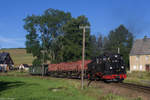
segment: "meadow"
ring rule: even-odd
[[[32,62],[34,58],[32,55],[33,54],[30,54],[26,53],[26,49],[19,49],[13,48],[15,49],[1,49],[0,52],[6,52],[10,53],[10,55],[12,59],[14,62],[15,66],[19,66],[21,64],[32,64]]]
[[[134,71],[131,73],[127,73],[127,77],[124,81],[124,82],[128,82],[142,85],[150,86],[150,72],[142,72],[138,71]]]
[[[14,73],[0,74],[0,99],[7,100],[7,99],[18,100],[139,100],[137,99],[131,99],[123,97],[109,93],[108,94],[104,94],[102,89],[93,87],[94,86],[89,87],[85,87],[84,90],[81,90],[80,87],[80,82],[75,80],[69,79],[56,78],[48,77],[43,77],[45,78],[38,76],[31,76],[26,73],[24,73],[16,72],[16,73],[12,72]]]
[[[17,72],[12,72],[4,73],[0,73],[0,100],[2,99],[3,100],[11,99],[16,100],[142,100],[140,99],[131,99],[117,95],[110,93],[105,94],[103,90],[102,89],[93,87],[94,86],[89,87],[85,87],[84,91],[80,89],[80,82],[78,81],[67,79],[61,79],[49,77],[47,78],[43,78],[39,76],[33,76],[27,75],[29,74],[25,72],[21,73],[19,71]],[[0,52],[9,52],[15,64],[15,66],[17,66],[21,64],[32,64],[32,62],[34,58],[31,54],[27,54],[25,49],[2,49],[4,50],[0,50]],[[127,79],[124,80],[124,82],[129,82],[137,84],[148,85],[150,86],[150,73],[148,72],[133,72],[127,74]]]

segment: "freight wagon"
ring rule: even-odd
[[[82,63],[81,59],[80,61],[72,62],[65,62],[57,64],[49,64],[48,71],[48,75],[57,77],[61,77],[76,78],[80,78],[81,76]],[[87,67],[88,69],[87,64],[91,62],[91,60],[85,60],[85,64],[84,68],[85,72],[85,78],[87,76],[86,73]]]
[[[44,69],[42,65],[38,65],[40,66],[33,66],[29,67],[29,73],[32,75],[42,75],[42,74],[44,70],[44,75],[47,75],[48,71],[48,65],[44,65]]]
[[[109,81],[115,81],[119,82],[123,81],[126,77],[126,68],[123,59],[122,55],[118,54],[104,54],[97,57],[96,57],[92,60],[85,60],[84,71],[84,78],[88,78],[90,80],[103,80],[108,82]],[[81,78],[82,61],[80,60],[81,61],[71,62],[64,62],[57,64],[49,64],[47,67],[47,64],[44,68],[44,74],[47,75],[55,77],[59,77],[76,78]],[[42,67],[40,66],[37,67],[33,66],[34,67],[30,67],[30,73],[34,75],[36,74],[41,75],[42,73]]]

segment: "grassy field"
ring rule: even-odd
[[[128,73],[127,76],[127,80],[126,78],[124,82],[128,82],[138,84],[150,86],[150,72],[144,72],[134,71],[136,72]]]
[[[80,82],[75,80],[63,79],[54,78],[48,77],[44,78],[37,76],[30,76],[25,74],[27,73],[20,73],[18,72],[14,74],[12,73],[6,75],[2,75],[1,73],[0,80],[0,99],[6,100],[9,98],[16,100],[138,100],[138,99],[131,99],[112,94],[111,93],[107,94],[104,95],[102,90],[100,88],[88,87],[87,89],[87,87],[83,90],[80,89]],[[140,98],[139,100],[142,100]],[[24,76],[19,76],[22,75]]]
[[[21,64],[32,64],[33,59],[34,59],[32,55],[31,54],[27,54],[25,49],[4,49],[0,50],[0,52],[9,52],[12,59],[13,59],[15,66],[17,66]]]
[[[33,77],[29,76],[27,73],[13,72],[9,72],[8,74],[2,75],[0,73],[0,99],[15,98],[15,100],[129,100],[129,99],[130,98],[127,98],[112,94],[111,93],[107,94],[104,95],[102,90],[98,88],[89,87],[84,89],[85,90],[80,90],[80,82],[75,82],[77,81],[63,79],[49,78]],[[15,66],[19,65],[23,63],[28,64],[32,64],[33,59],[34,59],[31,54],[27,54],[25,49],[3,49],[5,50],[1,50],[2,53],[2,51],[6,52],[9,52],[15,64]],[[139,84],[146,85],[150,86],[150,73],[146,72],[133,72],[127,74],[127,80],[126,78],[124,82],[129,82]],[[134,100],[140,100],[142,99],[135,99]],[[131,100],[133,100],[133,99],[130,99]]]

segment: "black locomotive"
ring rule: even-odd
[[[100,79],[108,82],[109,81],[115,81],[119,82],[124,80],[126,77],[126,69],[123,59],[122,55],[118,54],[105,54],[101,55],[93,59],[91,63],[88,64],[88,68],[87,73],[88,73],[88,77],[91,81],[91,79],[95,79],[99,80]]]

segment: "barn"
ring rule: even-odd
[[[29,65],[27,64],[21,64],[19,67],[20,70],[27,70],[25,71],[29,70]]]
[[[150,38],[145,37],[144,39],[137,39],[134,43],[130,53],[130,71],[150,71]]]
[[[14,63],[10,56],[10,54],[6,52],[2,52],[1,54],[0,52],[0,71],[5,71],[11,69],[14,65]]]

